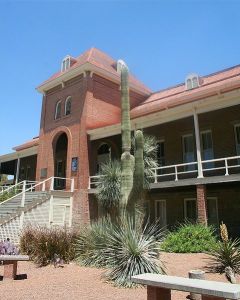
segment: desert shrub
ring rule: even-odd
[[[77,236],[76,232],[58,227],[49,228],[40,226],[32,227],[28,226],[22,232],[20,239],[20,249],[21,253],[27,254],[36,264],[40,266],[44,266],[48,264],[53,260],[54,254],[58,254],[65,262],[71,261],[74,257],[75,253],[74,244],[74,240]]]
[[[220,235],[221,239],[209,253],[210,257],[210,262],[208,266],[208,269],[213,272],[220,273],[220,274],[225,273],[229,281],[235,284],[235,274],[240,274],[240,240],[236,239],[232,240],[232,239],[228,237],[228,233],[226,225],[222,223],[220,226]]]
[[[110,269],[103,276],[109,281],[113,281],[115,285],[127,287],[130,287],[134,285],[131,281],[131,276],[143,273],[164,273],[164,265],[159,261],[160,244],[162,237],[162,232],[159,230],[158,225],[149,225],[143,226],[143,219],[138,217],[134,223],[133,218],[124,215],[119,222],[112,223],[110,218],[106,217],[82,231],[77,240],[76,245],[76,259],[80,264],[89,266],[106,267]]]
[[[209,226],[206,226],[199,224],[184,223],[179,225],[174,231],[168,233],[165,239],[161,245],[161,249],[166,252],[185,253],[196,253],[209,251],[213,247],[216,245],[216,240],[213,227]]]

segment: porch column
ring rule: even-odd
[[[202,184],[198,185],[196,185],[197,199],[197,222],[204,225],[207,225],[207,207],[206,202],[207,204],[206,191],[206,186]]]
[[[198,116],[195,109],[193,110],[194,116],[194,127],[195,131],[196,149],[197,156],[198,174],[198,178],[203,178],[203,174],[201,158],[201,153],[200,138],[199,127]]]
[[[17,160],[17,164],[16,175],[15,184],[17,184],[19,179],[19,172],[20,164],[20,160],[19,156]]]

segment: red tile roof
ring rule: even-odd
[[[33,140],[28,141],[23,144],[17,146],[12,149],[14,150],[19,151],[29,148],[36,146],[38,146],[39,142],[39,138],[37,137],[35,138],[31,139]]]
[[[222,90],[231,90],[240,86],[240,65],[239,65],[205,76],[200,78],[200,86],[196,88],[188,90],[185,89],[185,84],[183,83],[160,91],[152,94],[148,98],[135,108],[131,110],[131,118],[135,118],[146,115],[156,112],[164,110],[164,109],[174,107],[208,97],[209,96],[216,94],[216,89]]]
[[[59,77],[64,73],[66,73],[69,71],[87,63],[89,63],[93,65],[116,76],[117,75],[120,80],[120,76],[117,72],[116,66],[117,62],[117,61],[97,48],[91,48],[78,57],[73,59],[77,60],[76,61],[67,71],[63,72],[60,71],[51,76],[48,80],[44,81],[39,87]],[[146,94],[150,94],[151,90],[141,82],[132,75],[130,73],[129,80],[130,84],[141,90]]]

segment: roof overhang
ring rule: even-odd
[[[0,163],[1,163],[9,161],[16,160],[16,159],[30,156],[35,155],[38,153],[38,146],[35,146],[33,147],[19,151],[14,152],[0,156]]]
[[[193,102],[181,105],[171,108],[167,108],[164,110],[141,117],[136,118],[131,120],[131,126],[132,130],[145,128],[153,126],[158,125],[192,116],[195,110],[199,114],[213,111],[233,106],[240,104],[240,90],[237,89],[230,92],[220,94]],[[120,123],[114,125],[93,129],[87,131],[90,137],[90,140],[94,140],[115,135],[120,134],[121,130],[121,126]]]
[[[110,72],[104,69],[92,64],[88,62],[84,64],[71,69],[66,72],[64,72],[56,78],[55,78],[44,83],[36,88],[38,92],[44,94],[49,90],[59,85],[64,85],[64,81],[65,82],[73,78],[82,74],[85,76],[86,72],[90,71],[91,72],[118,84],[120,83],[120,76],[116,74]],[[142,95],[147,96],[151,94],[151,92],[144,91],[135,85],[131,83],[129,85],[130,90]]]

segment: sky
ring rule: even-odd
[[[0,155],[11,152],[13,147],[39,135],[42,95],[37,92],[35,88],[54,73],[60,69],[62,59],[67,55],[78,56],[89,48],[94,47],[98,48],[116,59],[122,59],[126,61],[132,73],[154,91],[169,87],[184,81],[187,75],[194,72],[202,76],[236,65],[240,63],[240,1],[202,0],[178,0],[154,1],[148,0],[96,1],[57,1],[53,0],[31,1],[8,1],[0,0],[0,91]]]

